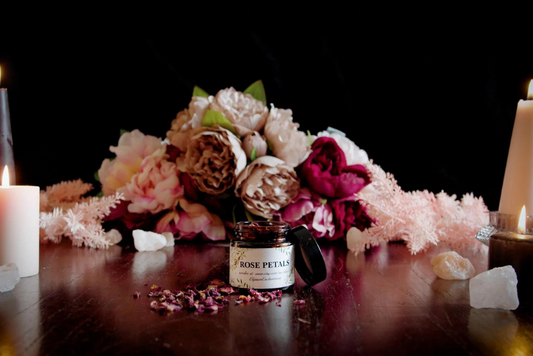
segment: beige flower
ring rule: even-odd
[[[213,100],[213,97],[206,98],[202,97],[193,97],[189,104],[189,108],[179,112],[171,124],[171,129],[167,132],[166,137],[172,145],[178,147],[180,151],[185,152],[188,144],[188,139],[190,136],[190,131],[196,128],[201,127],[201,123],[206,111],[209,107],[210,102]]]
[[[234,186],[236,178],[246,165],[246,155],[241,146],[241,141],[233,134],[228,130],[221,128],[211,128],[201,127],[192,131],[187,150],[185,155],[177,160],[179,170],[188,172],[196,184],[199,190],[212,195],[219,194]]]
[[[267,218],[272,218],[273,213],[288,205],[292,198],[296,196],[300,187],[300,183],[294,168],[278,158],[271,156],[263,156],[258,158],[248,165],[237,178],[235,193],[242,201],[246,209],[252,213]]]
[[[306,159],[311,152],[308,138],[304,132],[298,130],[300,124],[293,122],[292,110],[288,109],[280,109],[276,108],[272,105],[265,127],[264,134],[271,147],[273,154],[291,166],[296,167]]]
[[[257,131],[253,131],[252,133],[246,136],[243,140],[243,148],[248,158],[252,158],[252,150],[256,149],[255,150],[255,158],[260,157],[266,155],[268,146],[265,140]]]
[[[244,94],[232,88],[228,88],[219,91],[210,105],[210,109],[221,112],[232,124],[239,135],[243,137],[251,133],[251,131],[261,131],[265,124],[268,114],[268,108],[264,106],[262,102],[254,98],[249,94]]]

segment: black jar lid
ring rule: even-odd
[[[295,246],[295,266],[301,278],[307,285],[312,286],[325,280],[327,275],[327,271],[323,255],[317,242],[305,226],[301,225],[294,228],[289,231],[289,236]]]

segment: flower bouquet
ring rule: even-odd
[[[125,229],[142,229],[159,233],[170,232],[178,239],[200,238],[217,241],[226,239],[231,235],[235,221],[266,219],[284,220],[292,225],[305,224],[315,237],[335,240],[345,236],[348,229],[354,226],[362,230],[371,226],[373,220],[366,212],[364,204],[356,194],[372,180],[365,164],[368,160],[366,154],[347,138],[335,131],[325,131],[313,136],[300,130],[289,109],[280,109],[271,104],[267,107],[263,85],[259,80],[243,92],[230,88],[221,90],[215,95],[209,95],[199,88],[195,88],[188,108],[180,111],[172,122],[164,140],[135,130],[121,134],[118,145],[110,148],[116,157],[104,160],[98,174],[104,197],[120,192],[125,198],[106,220],[124,223]]]
[[[100,197],[82,198],[91,187],[82,182],[65,182],[41,192],[41,224],[43,240],[59,241],[62,236],[69,236],[77,246],[105,247],[116,240],[108,233],[118,231],[124,236],[130,236],[133,229],[172,234],[176,240],[201,240],[222,241],[232,236],[235,222],[242,220],[282,220],[293,226],[304,224],[315,238],[323,241],[348,240],[348,247],[357,252],[389,240],[404,240],[413,254],[441,241],[452,243],[471,243],[476,231],[487,223],[488,212],[482,200],[466,194],[461,201],[444,193],[404,192],[391,175],[371,161],[366,153],[340,131],[329,128],[314,135],[300,130],[291,110],[278,108],[272,103],[268,106],[262,81],[257,81],[241,93],[231,87],[210,95],[196,86],[188,107],[177,113],[164,138],[144,134],[138,130],[122,133],[116,146],[109,147],[114,157],[104,159],[97,174],[101,187]]]

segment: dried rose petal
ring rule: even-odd
[[[294,304],[297,305],[303,305],[305,304],[305,300],[301,299],[297,299],[299,300],[294,300]]]
[[[136,298],[140,298],[140,292],[137,291],[133,293],[133,298],[138,299]]]

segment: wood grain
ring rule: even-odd
[[[29,355],[109,354],[118,355],[168,354],[201,355],[394,355],[457,354],[478,355],[533,354],[533,313],[528,301],[523,301],[516,311],[470,308],[468,281],[448,281],[437,278],[430,265],[431,258],[447,248],[435,248],[413,256],[402,243],[384,244],[357,256],[347,251],[344,244],[321,244],[329,275],[325,281],[311,288],[306,286],[298,276],[294,288],[283,294],[281,305],[252,303],[244,305],[235,305],[233,296],[227,307],[215,313],[201,314],[184,310],[164,316],[150,309],[147,293],[153,283],[169,289],[182,289],[188,284],[200,283],[217,278],[228,281],[228,244],[206,244],[185,243],[153,252],[136,252],[132,246],[113,246],[106,251],[72,247],[67,240],[59,244],[41,245],[40,273],[36,276],[23,278],[13,291],[0,294],[0,354]],[[487,270],[487,253],[483,251],[457,251],[471,260],[478,273]],[[295,306],[294,299],[305,299],[305,305]],[[142,293],[139,299],[132,298],[135,291]]]

